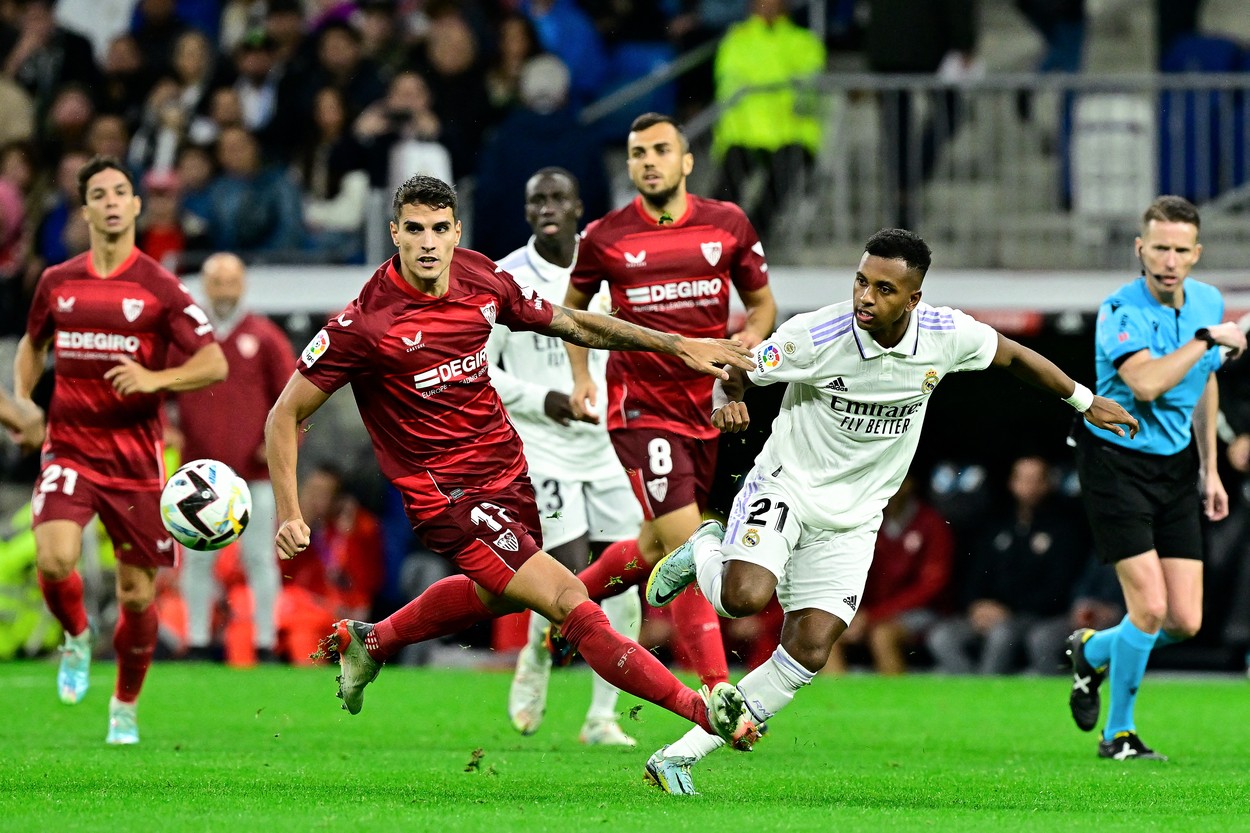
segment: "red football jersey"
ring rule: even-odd
[[[593,295],[606,280],[615,316],[625,321],[690,337],[725,338],[730,305],[730,283],[740,291],[755,290],[767,285],[767,268],[761,242],[743,211],[734,204],[690,195],[685,215],[661,226],[644,212],[641,197],[586,227],[571,281],[582,292]],[[719,433],[710,425],[712,378],[691,369],[675,357],[658,353],[612,352],[607,367],[607,424],[608,430],[631,427],[658,428],[681,435],[710,440]]]
[[[209,458],[222,461],[247,480],[269,480],[267,464],[258,454],[264,443],[264,426],[269,411],[289,379],[294,361],[294,353],[283,330],[263,315],[243,314],[228,330],[219,329],[217,337],[229,364],[229,375],[226,381],[201,389],[177,394],[181,427],[185,437],[184,460]]]
[[[125,355],[150,370],[169,367],[171,348],[189,356],[213,341],[212,327],[207,317],[177,278],[137,249],[107,278],[94,272],[88,252],[45,270],[35,290],[25,332],[34,345],[51,342],[55,363],[56,382],[48,412],[48,429],[43,451],[45,458],[64,458],[94,474],[101,485],[119,489],[159,487],[163,479],[161,394],[118,395],[103,375]]]
[[[525,471],[522,445],[489,378],[486,343],[495,322],[520,330],[542,330],[551,324],[552,307],[531,290],[523,288],[485,256],[467,249],[457,249],[450,267],[450,289],[441,299],[425,295],[407,284],[399,273],[397,255],[377,270],[356,299],[311,340],[296,364],[308,380],[327,394],[350,382],[383,474],[403,488],[414,501],[419,517],[427,517],[471,492],[501,488]]]

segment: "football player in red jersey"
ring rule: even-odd
[[[464,574],[439,581],[399,611],[375,624],[343,619],[322,646],[340,655],[339,695],[350,714],[362,709],[364,690],[391,656],[408,644],[461,631],[477,622],[527,607],[562,625],[565,637],[605,680],[727,738],[741,732],[747,710],[727,682],[709,699],[683,685],[648,651],[612,630],[607,619],[571,571],[542,550],[541,524],[521,442],[490,379],[486,345],[495,322],[591,347],[662,352],[682,358],[683,366],[725,379],[724,365],[747,366],[746,349],[723,339],[693,339],[643,328],[613,318],[553,305],[479,253],[456,248],[461,232],[454,189],[434,177],[415,176],[397,190],[393,203],[392,239],[400,251],[377,270],[354,301],[329,321],[304,350],[289,383],[270,413],[266,428],[266,447],[280,524],[276,542],[284,558],[295,557],[311,540],[297,499],[296,466],[300,425],[340,387],[350,383],[383,472],[402,493],[409,520],[428,548],[451,559]]]
[[[15,400],[29,409],[31,394],[44,371],[47,353],[52,350],[57,381],[48,411],[40,474],[32,500],[38,576],[47,605],[67,634],[58,675],[58,694],[65,704],[80,703],[88,688],[92,637],[83,600],[83,582],[76,569],[85,527],[97,513],[114,544],[117,561],[116,589],[120,612],[113,639],[118,661],[116,688],[110,701],[108,743],[137,744],[136,702],[156,645],[157,613],[153,603],[157,568],[176,564],[176,546],[160,521],[159,496],[164,482],[161,408],[163,394],[205,387],[226,377],[228,366],[208,319],[177,279],[135,246],[135,223],[141,207],[130,175],[115,158],[96,156],[78,172],[79,194],[90,237],[89,251],[45,270],[36,287],[26,329],[15,358]],[[168,359],[173,348],[190,358],[171,367]]]
[[[733,338],[749,350],[771,334],[777,310],[768,282],[763,247],[749,220],[737,205],[688,194],[685,182],[695,163],[683,131],[671,117],[650,112],[634,119],[627,143],[628,171],[639,194],[630,204],[606,215],[585,229],[565,306],[585,310],[596,291],[606,282],[617,319],[690,337],[719,337],[727,333],[731,285],[746,308],[746,324]],[[579,574],[594,600],[604,598],[646,580],[654,563],[684,542],[701,523],[716,467],[717,433],[709,424],[713,380],[696,375],[666,355],[615,352],[608,362],[606,416],[612,441],[646,516],[637,540],[616,544]],[[716,613],[699,593],[687,591],[673,603],[677,634],[706,684],[727,680],[728,670]],[[589,374],[585,350],[569,348],[575,383],[571,401],[576,416],[593,418],[598,392]]]

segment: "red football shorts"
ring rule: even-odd
[[[610,432],[611,440],[621,464],[625,467],[632,487],[647,520],[652,520],[693,503],[702,512],[707,506],[716,466],[718,446],[717,440],[702,440],[652,428],[617,429]]]
[[[117,561],[130,565],[151,568],[175,566],[177,557],[177,549],[172,538],[161,522],[159,505],[160,485],[155,483],[152,489],[125,490],[102,487],[69,461],[53,460],[43,466],[32,496],[33,526],[56,520],[69,520],[84,528],[97,513],[113,543]]]
[[[429,549],[451,560],[459,570],[492,594],[500,595],[522,564],[542,548],[541,524],[533,489],[527,475],[523,473],[506,486],[495,492],[467,495],[449,506],[439,514],[415,524],[414,529]]]

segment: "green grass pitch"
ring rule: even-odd
[[[351,718],[333,697],[335,668],[239,670],[199,664],[157,664],[149,676],[139,713],[143,743],[133,748],[108,748],[103,742],[113,666],[97,662],[86,702],[69,708],[56,701],[51,661],[0,664],[0,682],[11,706],[0,727],[0,831],[222,831],[229,833],[424,831],[560,831],[736,831],[1141,831],[1250,832],[1250,684],[1244,679],[1147,679],[1137,710],[1144,738],[1172,761],[1118,763],[1095,758],[1095,735],[1077,732],[1067,712],[1064,678],[819,677],[772,726],[769,734],[750,755],[720,750],[694,770],[700,797],[670,797],[645,786],[640,775],[647,755],[686,730],[683,721],[649,704],[628,717],[637,700],[622,696],[623,726],[640,741],[637,749],[584,748],[575,739],[590,692],[586,670],[555,671],[546,723],[537,735],[523,739],[509,727],[505,706],[509,677],[503,672],[388,668],[368,690],[364,712]]]

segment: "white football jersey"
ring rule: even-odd
[[[787,484],[789,493],[803,500],[801,516],[809,524],[835,530],[855,528],[877,516],[904,478],[917,448],[928,399],[947,373],[987,368],[997,351],[997,331],[960,311],[921,303],[913,310],[906,333],[896,347],[883,348],[855,324],[851,300],[791,318],[755,349],[756,368],[747,374],[755,385],[789,382],[771,434],[756,460],[757,472]]]
[[[532,332],[515,332],[496,324],[487,345],[492,380],[522,441],[531,472],[564,480],[593,480],[621,473],[621,466],[606,432],[606,420],[597,425],[575,421],[563,427],[545,415],[544,402],[548,391],[571,392],[573,379],[564,340]],[[531,287],[543,300],[562,305],[573,268],[563,268],[546,261],[535,250],[533,236],[526,245],[496,263],[520,284]],[[598,406],[606,401],[605,373],[608,351],[590,350],[589,369],[598,389]],[[596,296],[589,307],[592,311],[607,312],[603,296]]]

